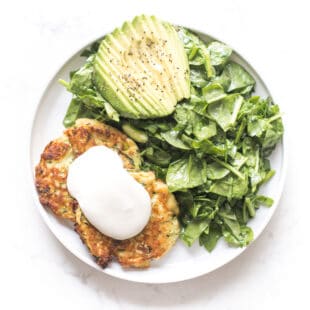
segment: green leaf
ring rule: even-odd
[[[84,66],[83,66],[78,70],[73,73],[71,79],[69,83],[62,80],[58,81],[67,88],[67,90],[74,94],[84,105],[84,106],[90,110],[101,109],[101,115],[105,114],[104,118],[119,122],[119,115],[117,111],[98,93],[93,84],[92,78],[93,72],[93,61],[95,56],[93,53],[87,60]]]
[[[72,99],[68,108],[65,116],[63,121],[63,125],[67,128],[72,126],[74,125],[76,120],[78,119],[80,114],[83,109],[83,105],[81,101],[76,98]]]
[[[247,94],[251,92],[254,87],[255,83],[255,81],[253,77],[240,65],[234,62],[229,62],[224,68],[224,69],[221,75],[216,81],[220,83],[224,88],[227,92],[237,92],[243,94]]]
[[[274,201],[272,198],[261,195],[257,195],[259,196],[256,196],[256,200],[257,204],[260,204],[267,207],[271,207],[273,205]]]
[[[251,228],[247,226],[241,226],[240,229],[240,234],[237,236],[236,236],[228,230],[223,229],[223,235],[226,242],[232,246],[241,247],[247,246],[253,239],[253,232]]]
[[[88,57],[94,54],[98,51],[100,43],[99,41],[96,41],[92,43],[91,46],[83,51],[80,56],[85,57],[89,58]]]
[[[240,228],[240,226],[236,216],[232,211],[231,209],[224,209],[219,212],[219,215],[231,233],[235,236],[239,236],[241,231]]]
[[[215,122],[209,119],[204,116],[197,113],[192,109],[192,107],[185,104],[177,106],[176,110],[173,116],[177,123],[177,126],[172,130],[173,136],[179,136],[179,133],[182,129],[188,136],[193,134],[198,141],[211,138],[217,134],[217,130]],[[175,143],[169,135],[172,135],[168,132],[168,136],[164,138],[172,145]],[[179,148],[185,148],[181,144]],[[186,149],[189,149],[189,147],[185,145]]]
[[[203,245],[209,253],[210,252],[215,248],[215,247],[218,241],[222,236],[222,232],[219,226],[217,225],[213,225],[211,224],[209,228],[209,230],[208,234],[207,234],[203,232],[200,236],[200,240],[199,238],[200,245]]]
[[[245,179],[245,177],[238,169],[238,167],[236,167],[236,168],[232,166],[226,162],[223,161],[218,159],[219,158],[213,157],[212,159],[216,162],[224,167],[230,171],[236,176],[243,180]]]
[[[167,167],[169,164],[171,160],[171,155],[167,152],[161,148],[155,145],[153,145],[151,146],[146,148],[142,153],[146,158],[154,164],[164,167]]]
[[[190,148],[178,137],[179,133],[179,132],[175,130],[170,130],[172,131],[169,131],[161,133],[161,135],[165,140],[167,142],[171,145],[179,149],[185,150],[189,150]]]
[[[211,192],[215,194],[229,198],[229,199],[234,198],[241,198],[247,193],[248,189],[248,178],[242,179],[230,174],[220,180],[215,181],[211,186],[209,190]]]
[[[232,50],[230,47],[223,43],[215,41],[214,41],[210,43],[207,48],[208,48],[210,54],[211,64],[214,66],[218,66],[216,67],[222,66],[225,64],[231,55],[232,54]]]
[[[174,195],[176,195],[176,198],[180,206],[184,209],[184,208],[189,210],[193,205],[194,203],[193,196],[191,192],[190,191],[187,191],[183,192],[178,192]]]
[[[210,115],[218,124],[225,132],[234,126],[241,106],[243,101],[243,97],[241,95],[237,94],[233,94],[228,96],[221,100],[211,104],[208,106],[207,110]]]
[[[233,157],[230,161],[231,165],[234,167],[238,168],[239,169],[246,163],[248,159],[247,157],[242,155],[241,153],[237,152],[236,152]]]
[[[190,71],[190,80],[192,85],[201,88],[207,85],[207,76],[205,70],[201,67],[195,67],[197,68],[192,68]]]
[[[208,79],[210,79],[214,77],[215,75],[215,70],[213,66],[212,65],[210,53],[208,49],[206,49],[205,45],[202,41],[201,46],[201,50],[204,57],[204,64],[206,72]]]
[[[82,118],[87,118],[96,119],[102,121],[106,120],[105,119],[105,111],[103,110],[98,109],[90,110],[86,108],[82,101],[78,98],[74,97],[71,101],[67,110],[65,116],[63,120],[63,124],[66,128],[70,127],[74,125],[77,119]]]
[[[203,140],[199,141],[191,139],[186,139],[187,142],[191,147],[197,151],[200,151],[206,154],[220,156],[225,156],[226,154],[226,150],[224,147],[216,145],[211,141],[208,139]],[[185,140],[185,136],[182,136],[182,139]]]
[[[204,87],[203,86],[202,93],[206,102],[210,104],[211,103],[218,101],[226,97],[227,95],[221,85],[217,83],[211,83]]]
[[[247,161],[246,164],[251,167],[255,167],[257,164],[258,159],[259,161],[259,146],[256,141],[255,141],[249,137],[245,137],[242,142],[241,148],[242,152],[243,155],[247,157]]]
[[[261,137],[264,132],[266,131],[267,127],[269,124],[267,120],[265,119],[260,119],[250,118],[247,127],[247,131],[249,136],[252,137],[256,136],[257,137]]]
[[[284,129],[283,124],[281,119],[277,119],[276,121],[272,122],[270,127],[266,130],[265,134],[261,139],[260,141],[262,145],[262,150],[265,156],[269,156],[271,152],[279,141],[280,141],[283,135],[284,131]]]
[[[255,204],[253,200],[251,199],[249,198],[251,197],[246,197],[244,202],[248,210],[248,212],[250,216],[250,217],[254,217],[256,213],[255,208]]]
[[[230,173],[230,171],[226,168],[223,167],[223,166],[216,162],[211,162],[213,163],[207,164],[206,172],[207,174],[207,178],[211,180],[216,180],[224,178],[224,177]]]
[[[191,155],[187,158],[181,159],[177,161],[170,164],[167,172],[166,181],[170,191],[173,192],[179,190],[183,190],[188,188],[192,188],[198,186],[202,184],[206,181],[206,164],[193,155]]]
[[[182,240],[189,246],[191,246],[207,228],[209,226],[210,220],[206,219],[204,220],[198,221],[194,221],[188,224],[185,229],[181,235]]]
[[[210,120],[204,119],[202,118],[204,117],[196,117],[196,121],[193,125],[193,133],[196,138],[200,141],[204,140],[209,139],[216,135],[217,133],[216,123]]]
[[[215,75],[215,70],[212,64],[210,50],[207,48],[205,43],[197,36],[186,29],[178,26],[177,30],[180,38],[183,42],[185,49],[189,59],[189,64],[191,65],[191,69],[193,69],[193,66],[201,66],[203,65],[205,73],[206,78],[209,79],[213,78]]]
[[[153,136],[162,131],[168,131],[175,125],[170,123],[165,120],[160,119],[156,119],[155,123],[154,120],[130,120],[133,125],[138,128],[148,132],[149,134]]]

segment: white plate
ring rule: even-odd
[[[236,248],[230,247],[221,240],[211,254],[197,244],[188,249],[180,240],[163,259],[153,262],[151,268],[144,270],[124,270],[117,263],[113,263],[105,269],[101,269],[95,262],[70,225],[58,219],[40,205],[34,186],[33,191],[37,208],[48,226],[61,243],[70,251],[81,260],[99,271],[115,277],[137,282],[152,283],[162,283],[175,282],[193,278],[210,272],[224,265],[242,253],[247,248]],[[60,78],[68,80],[70,71],[77,69],[86,59],[79,56],[81,51],[88,46],[85,46],[68,60],[64,64],[54,76],[46,88],[37,108],[34,118],[30,144],[30,155],[32,179],[34,179],[34,169],[46,144],[51,140],[61,135],[63,130],[62,121],[69,103],[71,96],[58,82]],[[283,140],[270,157],[272,166],[277,172],[267,185],[262,188],[261,192],[273,198],[275,202],[272,208],[260,208],[256,216],[249,224],[254,232],[255,240],[259,236],[271,218],[277,206],[283,186],[285,173],[285,157]],[[255,93],[264,97],[271,95],[258,73],[235,51],[232,58],[243,66],[257,81]],[[216,38],[198,32],[203,39],[214,39]]]

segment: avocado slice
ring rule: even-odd
[[[144,93],[147,92],[152,96],[155,101],[156,110],[157,108],[167,109],[167,105],[172,101],[176,100],[174,93],[166,91],[165,94],[162,90],[160,94],[156,94],[156,91],[160,90],[155,83],[146,84],[146,80],[152,81],[153,80],[166,80],[167,84],[169,81],[169,76],[166,74],[162,74],[158,70],[154,70],[154,68],[152,68],[152,64],[150,60],[152,57],[145,59],[145,55],[143,55],[143,49],[137,51],[139,56],[139,57],[133,60],[136,67],[142,74],[141,78],[144,80],[142,83],[144,89],[141,89]],[[126,37],[130,37],[139,40],[139,37],[137,33],[130,23],[126,22],[123,26],[122,29]],[[164,95],[171,97],[164,100],[158,100],[158,97]]]
[[[153,89],[148,86],[144,81],[142,83],[143,87],[137,87],[138,81],[134,79],[132,85],[128,89],[129,91],[133,91],[133,93],[139,95],[139,98],[142,98],[148,104],[143,105],[143,109],[148,109],[155,110],[151,114],[156,113],[158,108],[157,97],[153,93]],[[128,81],[128,74],[131,77],[138,74],[136,71],[137,67],[139,69],[142,80],[145,75],[146,79],[151,77],[147,76],[148,71],[147,68],[143,65],[140,59],[133,59],[129,58],[125,55],[127,66],[122,68],[122,69],[127,71],[127,75],[123,73],[123,71],[119,72],[120,75],[123,76],[126,81]],[[122,33],[118,28],[113,33],[115,39],[116,39],[121,43],[121,47],[125,49],[127,48],[126,44],[130,43],[127,36]],[[161,108],[165,108],[164,104],[160,103]],[[130,72],[132,67],[135,69],[133,72]],[[110,55],[106,55],[107,57]]]
[[[116,29],[102,40],[94,61],[94,83],[103,97],[108,100],[115,109],[123,116],[130,118],[139,118],[143,119],[161,117],[171,114],[174,110],[177,102],[190,96],[189,66],[183,44],[180,40],[175,29],[171,24],[161,21],[153,16],[140,15],[134,18],[133,22],[125,22],[122,27]]]
[[[103,60],[101,61],[102,65],[110,70],[109,74],[113,77],[122,78],[126,80],[128,79],[128,75],[132,75],[134,73],[127,73],[130,69],[130,65],[136,68],[138,60],[133,63],[127,63],[126,67],[122,62],[122,53],[116,52],[116,50],[126,50],[126,46],[122,46],[126,43],[127,39],[126,37],[120,40],[117,29],[112,34],[107,36],[104,44],[108,52],[99,51]],[[140,113],[149,114],[154,114],[158,108],[155,100],[155,104],[151,103],[148,98],[151,93],[146,91],[142,92],[140,88],[136,86],[137,82],[131,83],[127,88],[127,92],[138,101],[148,102],[148,105],[142,104],[140,102],[140,107],[139,112],[142,112],[137,114],[137,118],[141,117]],[[136,106],[136,102],[131,98],[132,105]],[[118,91],[123,90],[123,85],[120,85]],[[153,112],[146,112],[142,110],[148,110],[153,109]],[[124,75],[124,70],[128,71]],[[117,42],[115,36],[119,39]],[[154,106],[152,109],[152,105]],[[121,42],[122,44],[118,43]]]
[[[141,98],[141,94],[138,93],[140,92],[135,91],[135,89],[134,85],[126,88],[125,90],[123,83],[119,85],[117,91],[120,92],[124,93],[125,92],[128,96],[129,94],[129,99],[125,100],[130,100],[132,104],[132,107],[137,111],[135,112],[139,114],[139,112],[146,113],[150,113],[148,107],[142,106],[139,102]],[[114,53],[111,46],[107,43],[107,46],[110,51],[110,55],[102,53],[103,58],[109,60],[107,61],[105,60],[100,63],[101,67],[109,70],[109,73],[112,78],[120,79],[123,75],[122,71],[116,66],[114,65],[113,60],[115,61],[116,60],[118,55]],[[145,97],[144,100],[146,100]]]

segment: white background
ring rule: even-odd
[[[309,292],[310,260],[309,247],[310,205],[309,201],[310,183],[309,125],[310,85],[309,45],[310,13],[305,1],[251,1],[247,0],[215,1],[129,0],[91,1],[2,1],[0,7],[0,85],[1,197],[0,204],[1,212],[0,229],[1,243],[0,266],[0,309],[9,309],[144,309],[148,306],[155,309],[273,309],[310,309]],[[189,25],[214,35],[238,50],[259,71],[283,110],[286,123],[287,151],[289,156],[287,179],[279,207],[269,225],[259,239],[237,259],[216,271],[196,279],[180,283],[161,285],[137,284],[115,279],[93,270],[72,256],[52,235],[41,219],[32,201],[28,173],[28,146],[32,116],[40,96],[52,75],[71,54],[91,40],[102,35],[106,30],[139,13],[152,13],[172,22]]]

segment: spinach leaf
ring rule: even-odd
[[[248,178],[242,179],[230,174],[220,180],[215,181],[211,186],[209,190],[213,193],[222,196],[229,198],[229,199],[234,198],[242,198],[248,191]]]
[[[183,131],[189,136],[193,135],[195,139],[199,141],[213,137],[217,134],[217,130],[215,122],[209,119],[204,116],[199,114],[194,111],[192,106],[189,106],[184,104],[177,107],[175,112],[174,117],[178,125],[174,128],[173,132]],[[177,132],[175,135],[179,135]],[[168,140],[166,141],[171,143]]]
[[[183,190],[188,188],[192,188],[200,185],[206,182],[206,164],[200,160],[194,155],[191,154],[188,158],[180,159],[177,161],[170,164],[168,168],[166,179],[167,184],[171,192],[179,190]]]
[[[262,119],[255,117],[251,117],[253,118],[249,118],[249,122],[247,127],[248,135],[251,137],[255,137],[253,136],[260,137],[261,137],[265,131],[266,131],[269,124],[268,123],[267,119]]]
[[[214,66],[219,67],[224,65],[228,60],[232,53],[232,49],[230,47],[223,43],[217,41],[213,41],[207,47],[210,53],[211,64]]]
[[[207,119],[203,119],[202,117],[196,117],[196,121],[193,125],[193,134],[197,139],[199,141],[205,140],[211,138],[217,134],[217,130],[215,122],[212,121]]]
[[[113,108],[111,104],[104,99],[95,88],[93,84],[92,78],[93,72],[93,62],[95,55],[91,55],[87,60],[84,66],[83,66],[78,70],[73,73],[71,79],[69,83],[63,80],[58,81],[67,88],[66,89],[72,93],[90,110],[101,108],[101,114],[104,110],[106,114],[106,119],[110,119],[117,122],[119,121],[119,115],[117,111]]]
[[[219,213],[219,215],[221,219],[224,223],[226,228],[227,229],[235,236],[239,236],[241,232],[240,225],[236,216],[232,211],[230,208],[228,208],[221,210]]]
[[[171,155],[167,152],[161,148],[153,144],[152,145],[152,146],[147,147],[142,153],[142,155],[146,157],[152,163],[162,167],[167,167],[169,164],[171,160]]]
[[[284,131],[284,129],[283,124],[281,119],[277,119],[277,120],[269,124],[271,125],[266,131],[264,135],[261,139],[262,149],[264,156],[269,156],[276,145],[281,139],[283,135]]]
[[[205,219],[204,220],[196,221],[194,221],[188,224],[181,235],[182,240],[189,246],[191,246],[199,237],[202,233],[204,231],[208,228],[210,221],[211,220]]]
[[[234,62],[228,62],[223,71],[221,75],[216,81],[221,84],[228,93],[235,92],[240,93],[244,95],[250,93],[254,87],[255,81],[253,77],[240,65]]]
[[[217,83],[212,83],[210,84],[209,84],[202,89],[202,93],[205,99],[208,104],[215,102],[226,97],[227,95],[221,85]]]
[[[208,252],[212,252],[212,251],[215,247],[218,241],[222,236],[222,232],[220,226],[216,224],[211,224],[209,228],[209,229],[208,233],[203,232],[200,236],[199,241],[200,245],[204,246]]]
[[[188,150],[191,148],[189,147],[178,137],[179,133],[179,132],[175,130],[170,130],[172,131],[169,131],[161,133],[161,135],[165,140],[167,142],[171,145],[179,149]]]
[[[177,27],[178,33],[181,40],[183,41],[184,47],[189,59],[189,63],[191,66],[191,71],[194,69],[193,66],[199,66],[203,65],[204,67],[205,75],[207,79],[212,79],[215,75],[215,70],[212,64],[211,58],[210,51],[206,46],[206,44],[195,35],[190,32],[186,29],[181,27]]]
[[[70,127],[74,125],[76,120],[80,118],[85,118],[96,119],[100,121],[104,121],[106,119],[105,112],[104,110],[100,109],[95,109],[89,110],[79,98],[74,97],[71,101],[67,110],[65,116],[63,120],[63,124],[66,128]]]
[[[241,247],[247,246],[253,239],[253,232],[251,228],[247,226],[241,226],[240,229],[240,234],[237,236],[228,230],[223,229],[223,235],[226,242],[232,246]]]
[[[267,207],[271,207],[272,206],[274,201],[273,200],[272,198],[261,195],[257,195],[255,198],[257,204],[260,204]]]
[[[66,128],[74,125],[76,120],[78,119],[83,109],[83,104],[79,99],[75,98],[73,98],[70,103],[65,116],[63,120],[63,124]]]
[[[98,51],[100,43],[99,41],[96,41],[92,43],[90,47],[84,50],[81,54],[82,57],[87,57],[87,58],[94,54]]]
[[[186,141],[191,147],[193,149],[197,151],[202,152],[206,154],[219,156],[222,157],[226,155],[226,150],[223,146],[219,145],[215,145],[211,140],[207,139],[206,139],[199,141],[188,138],[185,138],[187,137],[183,135],[182,137],[184,141]]]
[[[194,205],[194,200],[193,195],[190,191],[186,191],[184,192],[177,192],[175,193],[177,200],[179,204],[183,209],[188,210]]]
[[[226,168],[223,167],[223,166],[216,162],[211,162],[213,163],[207,164],[206,170],[207,178],[211,180],[216,180],[224,178],[224,177],[230,173],[230,171]]]
[[[198,67],[190,70],[190,80],[192,85],[200,88],[204,87],[208,82],[207,81],[207,76],[203,67]]]
[[[210,115],[218,124],[225,132],[234,126],[241,106],[243,102],[243,99],[241,95],[237,94],[233,94],[227,96],[221,100],[211,104],[208,106],[207,110]]]

